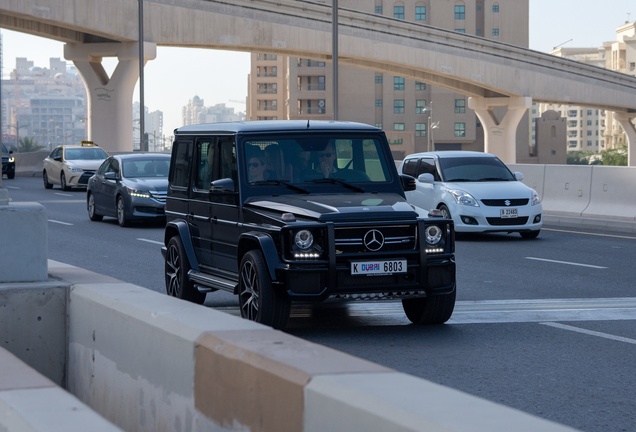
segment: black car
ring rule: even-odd
[[[293,301],[320,302],[330,299],[401,299],[407,316],[414,323],[444,323],[451,317],[455,302],[454,225],[437,211],[430,215],[406,203],[404,190],[414,190],[416,181],[411,177],[398,175],[385,134],[378,128],[356,123],[319,121],[257,121],[188,126],[176,129],[170,169],[170,182],[166,204],[166,224],[164,248],[166,290],[169,295],[202,304],[208,291],[224,290],[239,295],[241,316],[277,328],[285,328]]]
[[[87,207],[89,218],[93,221],[100,221],[105,216],[116,217],[120,226],[129,226],[132,220],[159,218],[165,218],[165,202],[168,185],[168,176],[170,161],[170,155],[164,154],[128,154],[112,156],[106,159],[93,176],[88,180],[87,191]]]
[[[2,143],[2,175],[6,174],[8,179],[13,179],[15,176],[15,159],[13,156],[13,151],[8,151]]]

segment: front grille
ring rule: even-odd
[[[362,227],[356,226],[340,226],[335,228],[335,245],[337,254],[360,253],[366,253],[373,252],[366,248],[363,241],[365,234],[374,229],[381,232],[384,237],[384,244],[380,249],[375,252],[389,252],[407,250],[415,250],[416,246],[416,225],[404,224],[406,225],[370,225]]]
[[[495,218],[491,217],[486,219],[488,223],[493,226],[511,226],[524,225],[528,222],[528,217],[508,218]]]
[[[89,179],[95,174],[95,171],[84,171],[84,172],[78,181],[78,184],[87,184]]]
[[[164,203],[166,202],[167,192],[168,191],[150,191],[150,196],[160,202]]]
[[[484,205],[489,206],[505,207],[510,206],[523,206],[528,205],[529,199],[482,199],[481,201]],[[505,202],[508,201],[508,204]]]
[[[164,210],[163,208],[149,207],[140,206],[136,206],[134,210],[141,213],[154,214],[165,214]]]

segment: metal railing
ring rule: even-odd
[[[325,90],[325,86],[324,82],[319,84],[298,84],[298,90],[301,91],[323,91]]]
[[[302,108],[298,108],[298,114],[325,114],[325,108],[315,107],[306,107]]]

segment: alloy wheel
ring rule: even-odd
[[[171,296],[178,297],[181,290],[180,284],[181,262],[178,248],[174,244],[169,247],[167,254],[165,272],[169,280],[167,284],[167,293]]]
[[[240,286],[241,292],[239,292],[241,309],[241,316],[250,320],[256,321],[259,309],[259,289],[256,269],[251,261],[246,261],[241,272],[241,282]]]

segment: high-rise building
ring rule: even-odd
[[[148,151],[155,152],[160,152],[165,150],[166,144],[166,140],[163,134],[163,112],[158,110],[150,112],[148,106],[145,106],[144,127],[148,143]],[[140,150],[140,102],[133,102],[133,150]]]
[[[483,150],[483,132],[476,116],[468,107],[466,95],[389,74],[339,65],[339,95],[338,116],[340,120],[355,121],[378,126],[384,129],[398,159],[415,151],[426,151],[429,143],[430,116],[439,124],[434,131],[434,148],[439,149]],[[274,54],[252,53],[251,70],[248,80],[248,98],[247,119],[252,120],[295,119],[333,119],[332,64],[305,58],[292,58]],[[404,0],[386,5],[382,0],[339,0],[340,7],[378,14],[504,42],[527,48],[529,43],[529,13],[528,0],[493,1],[489,0],[469,0],[450,2],[446,0]],[[527,114],[518,127],[517,140],[527,142],[530,121]]]
[[[3,117],[2,126],[3,142],[17,148],[17,139],[28,136],[47,149],[51,149],[58,145],[78,143],[86,137],[86,99],[84,84],[74,66],[68,67],[66,62],[57,58],[50,58],[50,68],[41,68],[25,58],[17,58],[15,66],[8,79],[2,79],[2,105]]]
[[[567,118],[567,151],[593,151],[597,152],[626,144],[626,138],[621,126],[614,119],[613,112],[593,107],[585,107],[551,104],[538,104],[538,112],[541,113],[551,109],[560,112],[561,116]],[[631,75],[636,75],[636,31],[635,22],[627,22],[616,29],[617,37],[616,41],[605,42],[602,47],[594,48],[555,48],[550,54],[613,70]]]
[[[209,123],[236,121],[241,121],[245,119],[243,112],[235,113],[233,107],[227,107],[225,103],[217,104],[213,106],[204,106],[204,100],[196,96],[194,98],[189,100],[188,104],[182,108],[182,118],[184,126]]]

